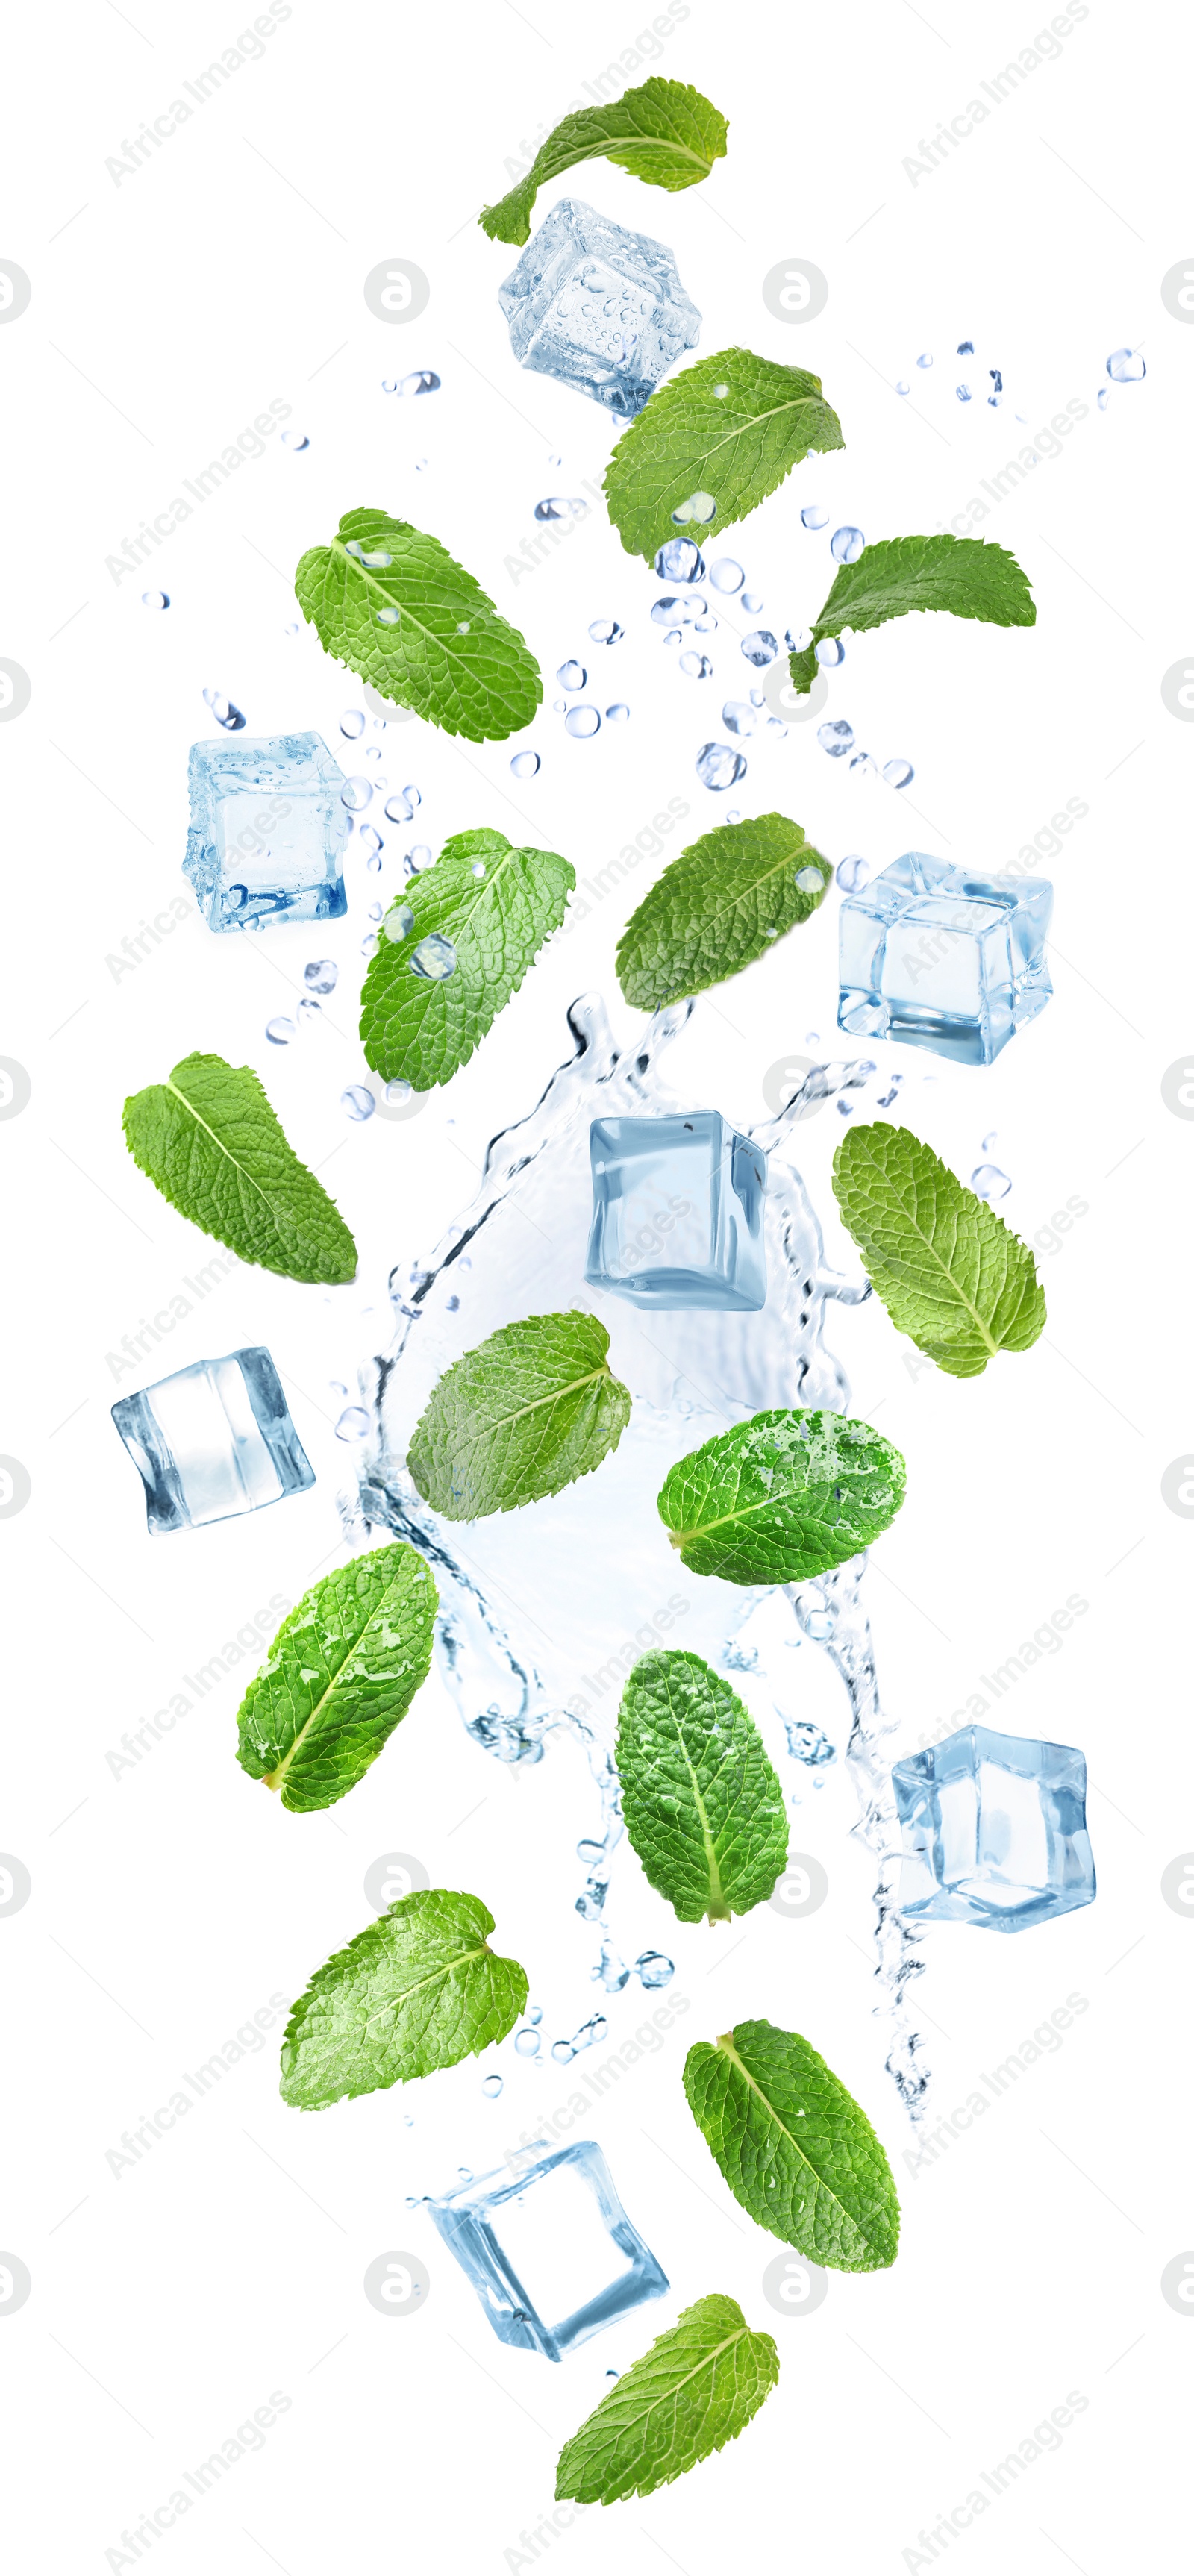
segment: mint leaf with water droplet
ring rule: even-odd
[[[786,1865],[788,1830],[783,1792],[752,1717],[729,1684],[695,1653],[662,1649],[641,1657],[628,1676],[620,1709],[616,1753],[628,1837],[652,1887],[664,1895],[682,1922],[726,1921],[768,1899]]]
[[[816,2263],[854,2273],[888,2267],[896,2257],[901,2213],[886,2152],[860,2107],[806,2039],[761,2020],[744,2022],[713,2044],[697,2043],[689,2050],[683,2077],[688,2106],[732,2193],[753,2219]]]
[[[357,1247],[333,1203],[291,1149],[256,1074],[248,1067],[234,1068],[219,1056],[194,1053],[176,1064],[166,1084],[153,1085],[127,1099],[123,1115],[124,1136],[134,1161],[178,1212],[245,1260],[299,1282],[347,1283],[356,1275]]]
[[[760,2408],[779,2379],[779,2356],[772,2336],[749,2329],[740,2306],[731,2297],[713,2293],[697,2301],[626,2370],[562,2450],[557,2469],[556,2498],[608,2505],[635,2495],[644,2496],[673,2481],[736,2438]]]
[[[1021,1351],[1033,1346],[1045,1327],[1046,1305],[1031,1249],[919,1139],[904,1128],[877,1122],[851,1129],[835,1152],[831,1179],[843,1221],[858,1246],[874,1288],[896,1326],[946,1373],[959,1377],[977,1376],[1000,1350]]]
[[[597,1467],[616,1446],[630,1416],[631,1396],[608,1368],[609,1333],[593,1314],[577,1311],[529,1317],[500,1329],[447,1370],[438,1382],[411,1439],[406,1466],[420,1494],[444,1519],[470,1520],[550,1496]]]
[[[616,445],[603,483],[610,514],[625,548],[653,563],[657,551],[683,528],[702,543],[753,511],[810,451],[826,452],[844,446],[839,420],[823,397],[820,379],[803,370],[757,357],[746,349],[732,348],[702,360],[661,384]],[[674,518],[696,493],[707,496],[717,505],[713,519],[694,524]]]
[[[573,864],[555,853],[511,845],[497,830],[476,829],[450,837],[434,865],[401,884],[368,967],[362,998],[361,1035],[368,1064],[386,1081],[405,1079],[418,1091],[445,1083],[469,1058],[521,983],[543,943],[563,920],[568,895],[576,883]],[[427,939],[448,940],[454,960],[449,973],[423,974],[415,961]]]
[[[319,1969],[293,2009],[285,2031],[281,2058],[283,2099],[294,2108],[316,2109],[450,2066],[504,2038],[527,2005],[528,1980],[520,1964],[492,1953],[486,1941],[495,1921],[482,1901],[470,1894],[424,1889],[399,1900]]]
[[[858,561],[840,566],[826,602],[813,626],[811,647],[790,657],[791,680],[799,694],[809,694],[818,668],[815,647],[821,639],[840,636],[847,628],[855,636],[894,618],[916,612],[939,612],[1003,626],[1032,626],[1037,618],[1027,577],[1013,555],[996,543],[939,534],[868,543]]]
[[[640,180],[676,193],[708,177],[716,158],[726,155],[727,120],[694,87],[654,76],[609,104],[584,109],[565,116],[539,148],[531,169],[500,201],[484,209],[477,220],[489,237],[513,244],[526,243],[537,190],[579,162],[602,156]]]
[[[299,604],[326,651],[379,691],[380,695],[471,741],[502,740],[530,723],[544,695],[539,670],[521,635],[501,617],[482,588],[436,539],[378,509],[361,507],[345,514],[331,545],[314,547],[301,558],[294,581]]]
[[[673,1466],[658,1497],[658,1509],[685,1564],[692,1571],[743,1584],[771,1585],[807,1580],[851,1558],[888,1527],[904,1499],[905,1469],[901,1455],[867,1423],[824,1411],[774,1410],[762,1412],[708,1441]]]
[[[654,1010],[710,988],[766,954],[787,931],[812,917],[832,881],[833,865],[807,842],[802,828],[778,813],[713,828],[671,862],[631,917],[617,947],[617,971],[625,999],[634,1006]]]
[[[279,1793],[284,1808],[305,1813],[331,1806],[360,1780],[406,1712],[429,1669],[438,1599],[428,1564],[415,1548],[401,1541],[376,1550],[324,1576],[286,1617],[272,1642],[266,1662],[249,1686],[238,1713],[239,1763],[248,1774]]]

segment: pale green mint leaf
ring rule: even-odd
[[[636,2495],[644,2496],[673,2481],[737,2437],[764,2402],[779,2378],[779,2354],[772,2336],[750,2330],[735,2299],[713,2293],[697,2301],[626,2370],[562,2450],[557,2469],[556,2498],[608,2505]]]
[[[616,445],[603,483],[611,516],[625,548],[653,562],[658,550],[681,531],[705,543],[758,506],[811,450],[825,452],[844,446],[839,420],[823,398],[820,379],[806,372],[734,347],[702,360],[660,385]],[[682,516],[694,495],[703,496],[699,520],[692,524]],[[705,505],[710,498],[717,505],[711,521]]]
[[[428,1673],[438,1604],[436,1588],[424,1558],[409,1544],[395,1542],[359,1558],[322,1578],[281,1624],[262,1669],[249,1686],[238,1714],[239,1760],[244,1771],[280,1793],[283,1806],[306,1813],[331,1805],[355,1785],[383,1748]]]
[[[368,1064],[387,1082],[402,1078],[421,1091],[446,1082],[469,1057],[520,984],[544,940],[560,925],[576,876],[571,862],[551,852],[512,847],[499,831],[479,828],[449,838],[433,866],[401,884],[367,971],[362,1000],[361,1034]],[[449,973],[424,974],[414,962],[426,938],[447,939],[456,960]],[[442,950],[431,959],[436,967],[448,962]]]
[[[751,1715],[728,1683],[695,1653],[660,1649],[642,1656],[628,1676],[620,1710],[616,1755],[627,1834],[651,1885],[667,1899],[682,1922],[725,1921],[767,1900],[786,1865],[788,1830],[783,1791]]]
[[[486,1944],[495,1922],[485,1905],[473,1895],[436,1889],[415,1892],[397,1902],[319,1969],[292,2010],[283,2041],[281,2093],[292,2108],[313,2109],[446,2068],[504,2038],[526,2007],[528,1977],[517,1962],[493,1954]]]
[[[914,612],[941,612],[1002,626],[1032,626],[1037,617],[1027,578],[1014,556],[995,543],[936,533],[870,543],[856,562],[840,566],[827,599],[812,629],[812,645],[791,657],[791,679],[799,694],[808,694],[817,670],[815,645],[824,638],[840,636],[848,628],[854,636],[894,618]]]
[[[530,723],[543,697],[541,674],[522,636],[501,617],[481,587],[436,539],[376,508],[359,508],[344,515],[331,545],[314,547],[301,558],[294,581],[299,604],[326,651],[376,688],[381,696],[472,742],[504,739]]]
[[[727,120],[694,87],[655,76],[608,105],[589,107],[566,116],[538,149],[532,168],[499,202],[484,209],[478,219],[489,237],[520,246],[528,240],[531,215],[538,190],[579,162],[602,156],[641,180],[675,193],[708,177],[716,158],[726,155]]]
[[[689,2107],[732,2193],[756,2222],[821,2266],[859,2273],[891,2265],[897,2253],[900,2213],[893,2177],[884,2149],[861,2108],[805,2039],[759,2020],[744,2022],[713,2044],[697,2043],[688,2051],[683,2080]]]
[[[443,1518],[467,1521],[547,1497],[596,1468],[617,1445],[632,1410],[630,1394],[608,1368],[609,1333],[594,1315],[578,1310],[531,1317],[503,1327],[447,1370],[436,1385],[411,1440],[406,1466],[420,1494]]]
[[[631,1005],[653,1011],[711,987],[768,953],[788,930],[812,917],[833,878],[833,865],[808,843],[800,826],[773,813],[712,829],[672,861],[633,914],[618,944],[617,969],[624,996]]]
[[[889,1526],[904,1499],[905,1469],[901,1455],[867,1423],[824,1411],[775,1410],[762,1412],[714,1437],[671,1468],[657,1505],[687,1568],[742,1584],[774,1585],[810,1579],[857,1554]]]
[[[919,1139],[905,1129],[878,1122],[850,1130],[836,1150],[831,1178],[843,1221],[859,1249],[873,1285],[895,1325],[945,1372],[958,1377],[978,1376],[999,1350],[1022,1351],[1034,1345],[1044,1328],[1047,1308],[1031,1249]]]
[[[122,1117],[126,1144],[139,1167],[178,1212],[245,1260],[297,1281],[344,1285],[356,1276],[356,1244],[331,1200],[291,1149],[256,1074],[248,1067],[235,1068],[218,1056],[194,1053],[176,1065],[166,1083],[153,1085],[127,1099]]]

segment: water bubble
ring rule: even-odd
[[[361,954],[367,958],[376,952],[378,944],[377,933],[370,930],[363,938],[360,944]]]
[[[541,2044],[538,2029],[524,2027],[517,2032],[514,2043],[515,2052],[524,2058],[538,2056]]]
[[[149,609],[160,611],[167,610],[171,606],[170,596],[162,590],[148,590],[142,596],[142,604]]]
[[[408,783],[402,791],[406,801],[412,809],[417,808],[421,803],[421,793],[417,786]]]
[[[967,403],[971,401],[972,397],[971,387],[965,384],[959,384],[955,389],[957,398],[960,402]]]
[[[401,396],[421,395],[440,389],[441,380],[437,373],[428,368],[411,372],[401,379],[398,389]]]
[[[827,524],[829,513],[822,505],[810,504],[801,509],[801,520],[804,527],[809,530],[819,530]]]
[[[679,667],[686,675],[699,679],[706,678],[712,674],[713,666],[708,657],[696,651],[686,651],[679,656]]]
[[[741,809],[735,808],[727,809],[725,820],[729,823],[736,824],[742,820],[742,816]]]
[[[307,434],[297,429],[283,429],[282,434],[282,444],[292,451],[297,453],[306,450],[310,444]]]
[[[558,669],[556,676],[560,684],[568,691],[576,691],[586,684],[587,672],[582,664],[573,659],[565,661]]]
[[[897,382],[895,389],[899,396],[907,396],[910,392],[910,385],[908,381],[902,380]]]
[[[664,595],[653,604],[650,614],[652,622],[665,627],[672,627],[678,622],[683,623],[692,621],[701,611],[703,603],[698,599]]]
[[[216,721],[224,730],[233,731],[243,729],[245,724],[244,714],[226,696],[212,688],[204,688],[203,697]]]
[[[510,763],[511,772],[516,778],[525,779],[537,775],[541,765],[540,756],[535,750],[523,750],[512,757]]]
[[[761,611],[763,604],[763,596],[759,593],[744,591],[741,596],[741,603],[746,612],[753,615]]]
[[[776,659],[778,651],[777,639],[769,630],[756,629],[742,639],[741,649],[744,656],[754,667],[765,667]]]
[[[413,952],[410,961],[411,970],[428,980],[445,981],[456,970],[457,960],[456,950],[450,939],[440,933],[431,933],[419,943]]]
[[[1111,394],[1109,387],[1103,387],[1098,390],[1096,397],[1097,406],[1101,412],[1105,412],[1109,405]]]
[[[429,845],[415,844],[404,859],[403,864],[409,874],[418,872],[431,863],[432,853]]]
[[[674,1962],[664,1954],[657,1951],[647,1951],[640,1955],[634,1964],[642,1986],[649,1990],[656,1990],[666,1985],[674,1974]]]
[[[714,385],[711,390],[714,399],[723,400],[728,396],[730,389],[728,383],[722,382]]]
[[[630,712],[629,706],[621,702],[616,702],[605,709],[607,722],[621,723],[629,720]]]
[[[716,516],[717,502],[714,496],[702,490],[697,490],[671,512],[673,523],[679,526],[691,524],[709,525]]]
[[[383,923],[383,932],[387,939],[394,944],[398,944],[407,937],[414,926],[414,915],[409,904],[397,904],[387,915]]]
[[[267,1023],[265,1033],[269,1041],[276,1045],[288,1045],[296,1034],[296,1023],[288,1017],[280,1016],[272,1019]]]
[[[981,1141],[981,1149],[985,1155],[992,1150],[997,1140],[998,1131],[990,1130]]]
[[[658,577],[688,585],[704,581],[706,568],[700,549],[691,538],[678,538],[666,542],[659,550],[655,558],[655,571]]]
[[[299,1022],[311,1025],[322,1020],[321,1006],[318,1001],[304,996],[297,1005]]]
[[[397,625],[401,619],[401,609],[395,604],[390,604],[376,611],[376,621],[389,626]]]
[[[349,1118],[357,1122],[363,1122],[373,1115],[376,1105],[372,1092],[364,1085],[351,1085],[340,1094],[340,1104]]]
[[[840,638],[829,636],[820,638],[815,647],[815,656],[821,667],[832,668],[841,664],[845,657],[845,649]]]
[[[479,860],[471,865],[470,872],[474,879],[480,880],[485,877],[487,870],[485,861]]]
[[[1146,365],[1142,356],[1130,348],[1123,348],[1114,352],[1107,358],[1106,365],[1107,375],[1118,385],[1142,380],[1146,374]]]
[[[364,1439],[370,1431],[370,1415],[361,1406],[349,1406],[341,1413],[334,1427],[336,1437],[345,1442],[354,1442]]]
[[[584,499],[548,495],[534,506],[534,518],[541,523],[551,523],[570,518],[582,518],[588,506]]]
[[[836,870],[836,881],[846,894],[858,891],[869,881],[870,871],[869,863],[861,856],[849,855],[839,863]]]
[[[624,630],[615,619],[598,619],[589,624],[588,633],[591,641],[611,645],[622,638]]]
[[[334,960],[326,959],[310,961],[304,969],[304,979],[309,988],[317,993],[326,994],[334,990],[338,977],[338,966]]]
[[[570,2040],[559,2040],[552,2045],[551,2054],[553,2061],[562,2065],[570,2063],[577,2052]]]
[[[794,882],[797,890],[803,893],[818,895],[822,893],[828,881],[820,869],[810,865],[801,869],[796,873]]]
[[[362,826],[358,833],[358,845],[365,850],[372,863],[383,848],[382,836],[371,826]]]
[[[411,1098],[413,1087],[409,1081],[399,1078],[388,1083],[385,1088],[384,1097],[387,1105],[391,1107],[403,1106]]]
[[[371,800],[373,792],[372,780],[364,776],[353,776],[346,780],[341,792],[341,803],[352,812],[364,811]]]
[[[682,642],[682,631],[678,628],[674,628],[665,634],[664,641],[666,646],[676,646]]]
[[[404,794],[395,794],[389,798],[383,809],[388,820],[396,823],[412,820],[412,809]]]
[[[857,772],[867,777],[874,777],[878,775],[878,767],[872,755],[864,751],[855,754],[850,763],[851,774]]]
[[[1009,1177],[997,1166],[990,1162],[983,1162],[971,1173],[971,1185],[977,1196],[985,1201],[1000,1200],[1008,1194],[1012,1185]]]
[[[364,733],[366,720],[364,710],[351,708],[345,710],[340,717],[340,731],[346,738],[355,739]]]
[[[724,595],[732,595],[741,589],[744,579],[744,568],[732,558],[721,558],[710,568],[709,579],[712,587]]]
[[[364,549],[359,539],[354,539],[346,542],[344,551],[353,559],[359,561],[363,558]]]
[[[500,2075],[494,2074],[483,2079],[481,2089],[484,2096],[491,2100],[498,2098],[503,2091],[503,2080]]]
[[[382,379],[382,389],[385,394],[395,394],[398,389],[398,379]]]
[[[915,774],[912,764],[905,759],[897,757],[885,762],[881,773],[885,783],[896,789],[902,788],[911,782]]]
[[[471,621],[467,620],[457,621],[456,631],[461,634],[468,634],[471,630]]]
[[[993,389],[993,396],[1001,395],[1003,391],[1003,380],[1001,371],[995,368],[988,370]]]
[[[704,786],[718,792],[728,789],[745,775],[747,764],[744,756],[729,745],[710,741],[701,747],[695,763],[696,773]]]
[[[855,739],[853,727],[843,719],[825,722],[818,729],[817,735],[818,743],[829,756],[839,758],[852,749]]]
[[[565,718],[565,731],[575,739],[590,739],[600,728],[600,714],[594,706],[581,704],[570,709]]]
[[[284,633],[289,637],[296,637],[301,631],[300,623],[296,621],[288,624],[284,629]]]
[[[925,352],[918,356],[916,363],[918,367],[923,370],[929,369],[933,366],[934,360],[931,352]]]
[[[957,345],[957,355],[970,355],[974,354],[974,343],[970,338]]]
[[[716,631],[718,626],[718,619],[711,614],[707,613],[694,620],[694,631],[699,634],[708,634]]]
[[[381,549],[371,552],[361,551],[359,559],[363,567],[372,570],[380,570],[388,568],[392,565],[393,557],[386,549]]]
[[[831,554],[838,563],[851,564],[858,560],[864,550],[865,540],[862,530],[850,525],[842,525],[835,531],[830,541]]]
[[[378,900],[368,906],[368,918],[375,922],[380,921],[382,917],[383,906]],[[380,861],[375,864],[380,865]]]

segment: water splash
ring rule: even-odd
[[[861,1302],[870,1288],[852,1286],[826,1268],[820,1227],[792,1155],[796,1129],[832,1095],[846,1100],[870,1077],[869,1063],[816,1065],[781,1111],[749,1131],[769,1157],[764,1223],[770,1288],[763,1314],[641,1312],[588,1286],[582,1274],[591,1208],[590,1118],[708,1107],[664,1082],[659,1064],[690,1022],[693,1002],[659,1012],[627,1049],[617,1047],[600,997],[580,998],[568,1014],[575,1051],[553,1074],[531,1114],[492,1138],[475,1199],[429,1255],[391,1273],[395,1344],[361,1369],[361,1402],[371,1418],[358,1496],[345,1510],[349,1542],[363,1547],[379,1529],[411,1541],[433,1565],[441,1597],[436,1649],[442,1674],[473,1742],[505,1764],[537,1765],[553,1737],[580,1750],[598,1795],[599,1822],[577,1849],[586,1874],[575,1910],[600,1933],[595,1979],[616,1992],[626,1972],[605,1918],[613,1857],[624,1830],[612,1749],[623,1680],[641,1653],[654,1645],[682,1645],[727,1670],[766,1672],[746,1627],[762,1602],[785,1599],[795,1631],[828,1654],[846,1687],[852,1718],[846,1761],[860,1800],[859,1834],[877,1855],[877,2011],[890,2019],[889,2070],[914,2118],[927,2084],[906,1997],[918,1941],[892,1910],[898,1836],[869,1626],[858,1595],[866,1558],[779,1595],[685,1574],[659,1523],[654,1500],[673,1461],[732,1422],[774,1405],[849,1409],[849,1385],[823,1338],[828,1301]],[[635,1407],[618,1449],[600,1470],[547,1501],[471,1524],[443,1524],[418,1495],[403,1465],[410,1434],[438,1377],[456,1358],[514,1317],[577,1305],[596,1312],[610,1333],[610,1367],[631,1389]]]

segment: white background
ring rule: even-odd
[[[295,561],[361,501],[433,528],[523,631],[548,679],[535,783],[510,778],[510,745],[464,746],[414,721],[387,736],[387,775],[422,788],[418,826],[388,835],[383,894],[409,841],[489,822],[597,869],[679,796],[690,840],[724,810],[693,774],[724,700],[750,685],[731,610],[703,685],[683,678],[647,613],[658,586],[595,509],[533,576],[510,571],[540,495],[599,482],[614,432],[597,406],[513,365],[495,293],[515,256],[471,220],[509,181],[503,166],[635,40],[629,10],[324,8],[299,0],[262,53],[118,186],[104,165],[241,31],[219,8],[113,4],[28,14],[9,35],[6,255],[31,275],[31,307],[0,334],[7,506],[2,651],[31,674],[32,705],[0,734],[7,798],[4,1052],[29,1069],[31,1105],[3,1127],[10,1297],[0,1449],[28,1466],[33,1499],[3,1526],[9,1711],[0,1840],[32,1873],[30,1902],[2,1921],[7,2090],[0,2241],[30,2267],[32,2297],[0,2322],[9,2557],[21,2569],[287,2570],[560,2565],[702,2575],[737,2555],[868,2576],[937,2562],[918,2538],[1075,2390],[1087,2409],[974,2525],[935,2545],[977,2575],[1159,2563],[1194,2327],[1161,2299],[1161,2268],[1194,2241],[1186,2141],[1187,1925],[1160,1897],[1160,1872],[1194,1837],[1177,1637],[1193,1533],[1161,1501],[1160,1476],[1192,1434],[1176,1231],[1193,1131],[1162,1105],[1160,1077],[1189,1042],[1188,766],[1194,739],[1163,707],[1160,678],[1189,648],[1187,466],[1194,336],[1162,308],[1160,277],[1187,254],[1187,61],[1175,13],[1092,4],[1059,51],[927,176],[902,163],[1034,37],[1026,8],[692,9],[644,67],[696,82],[730,117],[730,154],[705,186],[671,199],[597,162],[561,187],[673,245],[709,351],[737,342],[819,371],[846,435],[729,537],[777,629],[820,606],[839,518],[875,537],[940,527],[1070,401],[1087,415],[983,525],[1025,564],[1039,608],[1031,633],[914,619],[853,646],[832,697],[869,749],[916,765],[902,798],[842,773],[806,730],[750,752],[741,810],[791,813],[826,853],[884,863],[910,844],[1000,868],[1075,798],[1089,809],[1056,858],[1055,1001],[988,1072],[884,1048],[910,1122],[966,1177],[995,1128],[1012,1224],[1032,1237],[1069,1201],[1085,1211],[1040,1259],[1050,1310],[1044,1340],[971,1384],[920,1371],[876,1304],[832,1318],[855,1401],[907,1454],[910,1496],[868,1584],[886,1697],[914,1743],[1074,1593],[1089,1605],[1059,1651],[1025,1673],[1003,1722],[1084,1747],[1098,1903],[1012,1943],[938,1931],[920,1990],[940,2119],[1074,1992],[1087,2010],[916,2178],[870,1995],[870,1874],[839,1765],[799,1827],[830,1873],[829,1902],[798,1924],[763,1909],[728,1937],[677,1928],[624,1850],[610,1907],[622,1949],[668,1948],[689,2018],[611,2094],[591,2125],[673,2291],[559,2368],[502,2346],[410,2195],[487,2164],[569,2086],[502,2053],[503,2099],[486,2103],[476,2061],[421,2087],[299,2119],[277,2099],[275,2029],[180,2126],[115,2176],[106,2153],[275,1994],[286,1996],[367,1919],[363,1872],[392,1847],[484,1895],[554,2034],[594,2008],[571,1847],[593,1818],[586,1781],[567,1749],[515,1780],[470,1745],[436,1679],[349,1803],[293,1818],[253,1791],[233,1760],[236,1672],[118,1776],[104,1758],[255,1613],[335,1560],[345,1460],[330,1390],[384,1334],[388,1268],[430,1244],[472,1191],[487,1135],[527,1107],[566,1048],[565,1004],[595,985],[629,1034],[611,963],[628,902],[615,894],[548,951],[475,1060],[410,1123],[347,1124],[338,1094],[362,1073],[354,1001],[372,882],[351,856],[349,918],[327,930],[213,940],[181,879],[187,745],[211,729],[201,689],[226,689],[257,734],[313,725],[331,745],[360,688],[290,625]],[[777,2316],[759,2289],[774,2244],[731,2203],[691,2125],[678,2080],[686,2040],[759,2012],[808,2033],[877,2122],[905,2204],[898,2264],[831,2287],[815,2316]],[[207,1255],[124,1154],[120,1103],[196,1045],[251,1064],[358,1236],[358,1282],[332,1295],[242,1270],[177,1327],[161,1364],[115,1378],[108,1357]],[[558,2445],[678,2306],[716,2287],[780,2339],[781,2387],[738,2445],[649,2501],[548,2528]],[[318,1483],[282,1508],[152,1545],[108,1406],[167,1367],[260,1339],[275,1353]],[[740,1122],[760,1117],[767,1067],[834,1023],[836,894],[810,927],[712,998],[683,1042],[701,1089]],[[105,562],[274,399],[310,437],[302,455],[272,439],[135,574],[115,582]],[[171,2529],[120,2541],[276,2389],[292,2401],[265,2441]],[[631,723],[576,744],[550,711],[556,665],[601,656],[590,697],[630,702]],[[385,2319],[362,2296],[365,2264],[395,2246],[428,2262],[432,2295],[417,2317]],[[342,966],[324,1025],[283,1054],[263,1032],[322,950]],[[372,319],[361,282],[391,256],[426,269],[430,307],[406,328]],[[828,308],[805,328],[773,320],[760,281],[797,255],[825,269]],[[858,1274],[827,1189],[833,1110],[807,1128],[806,1174],[835,1261]],[[128,973],[106,961],[181,891],[188,916]],[[1142,344],[1149,376],[1095,409],[1109,351]],[[382,394],[382,380],[428,365],[443,390],[418,404]],[[610,2005],[610,2053],[647,2008],[636,1986]],[[600,615],[627,628],[608,654],[586,640]]]

